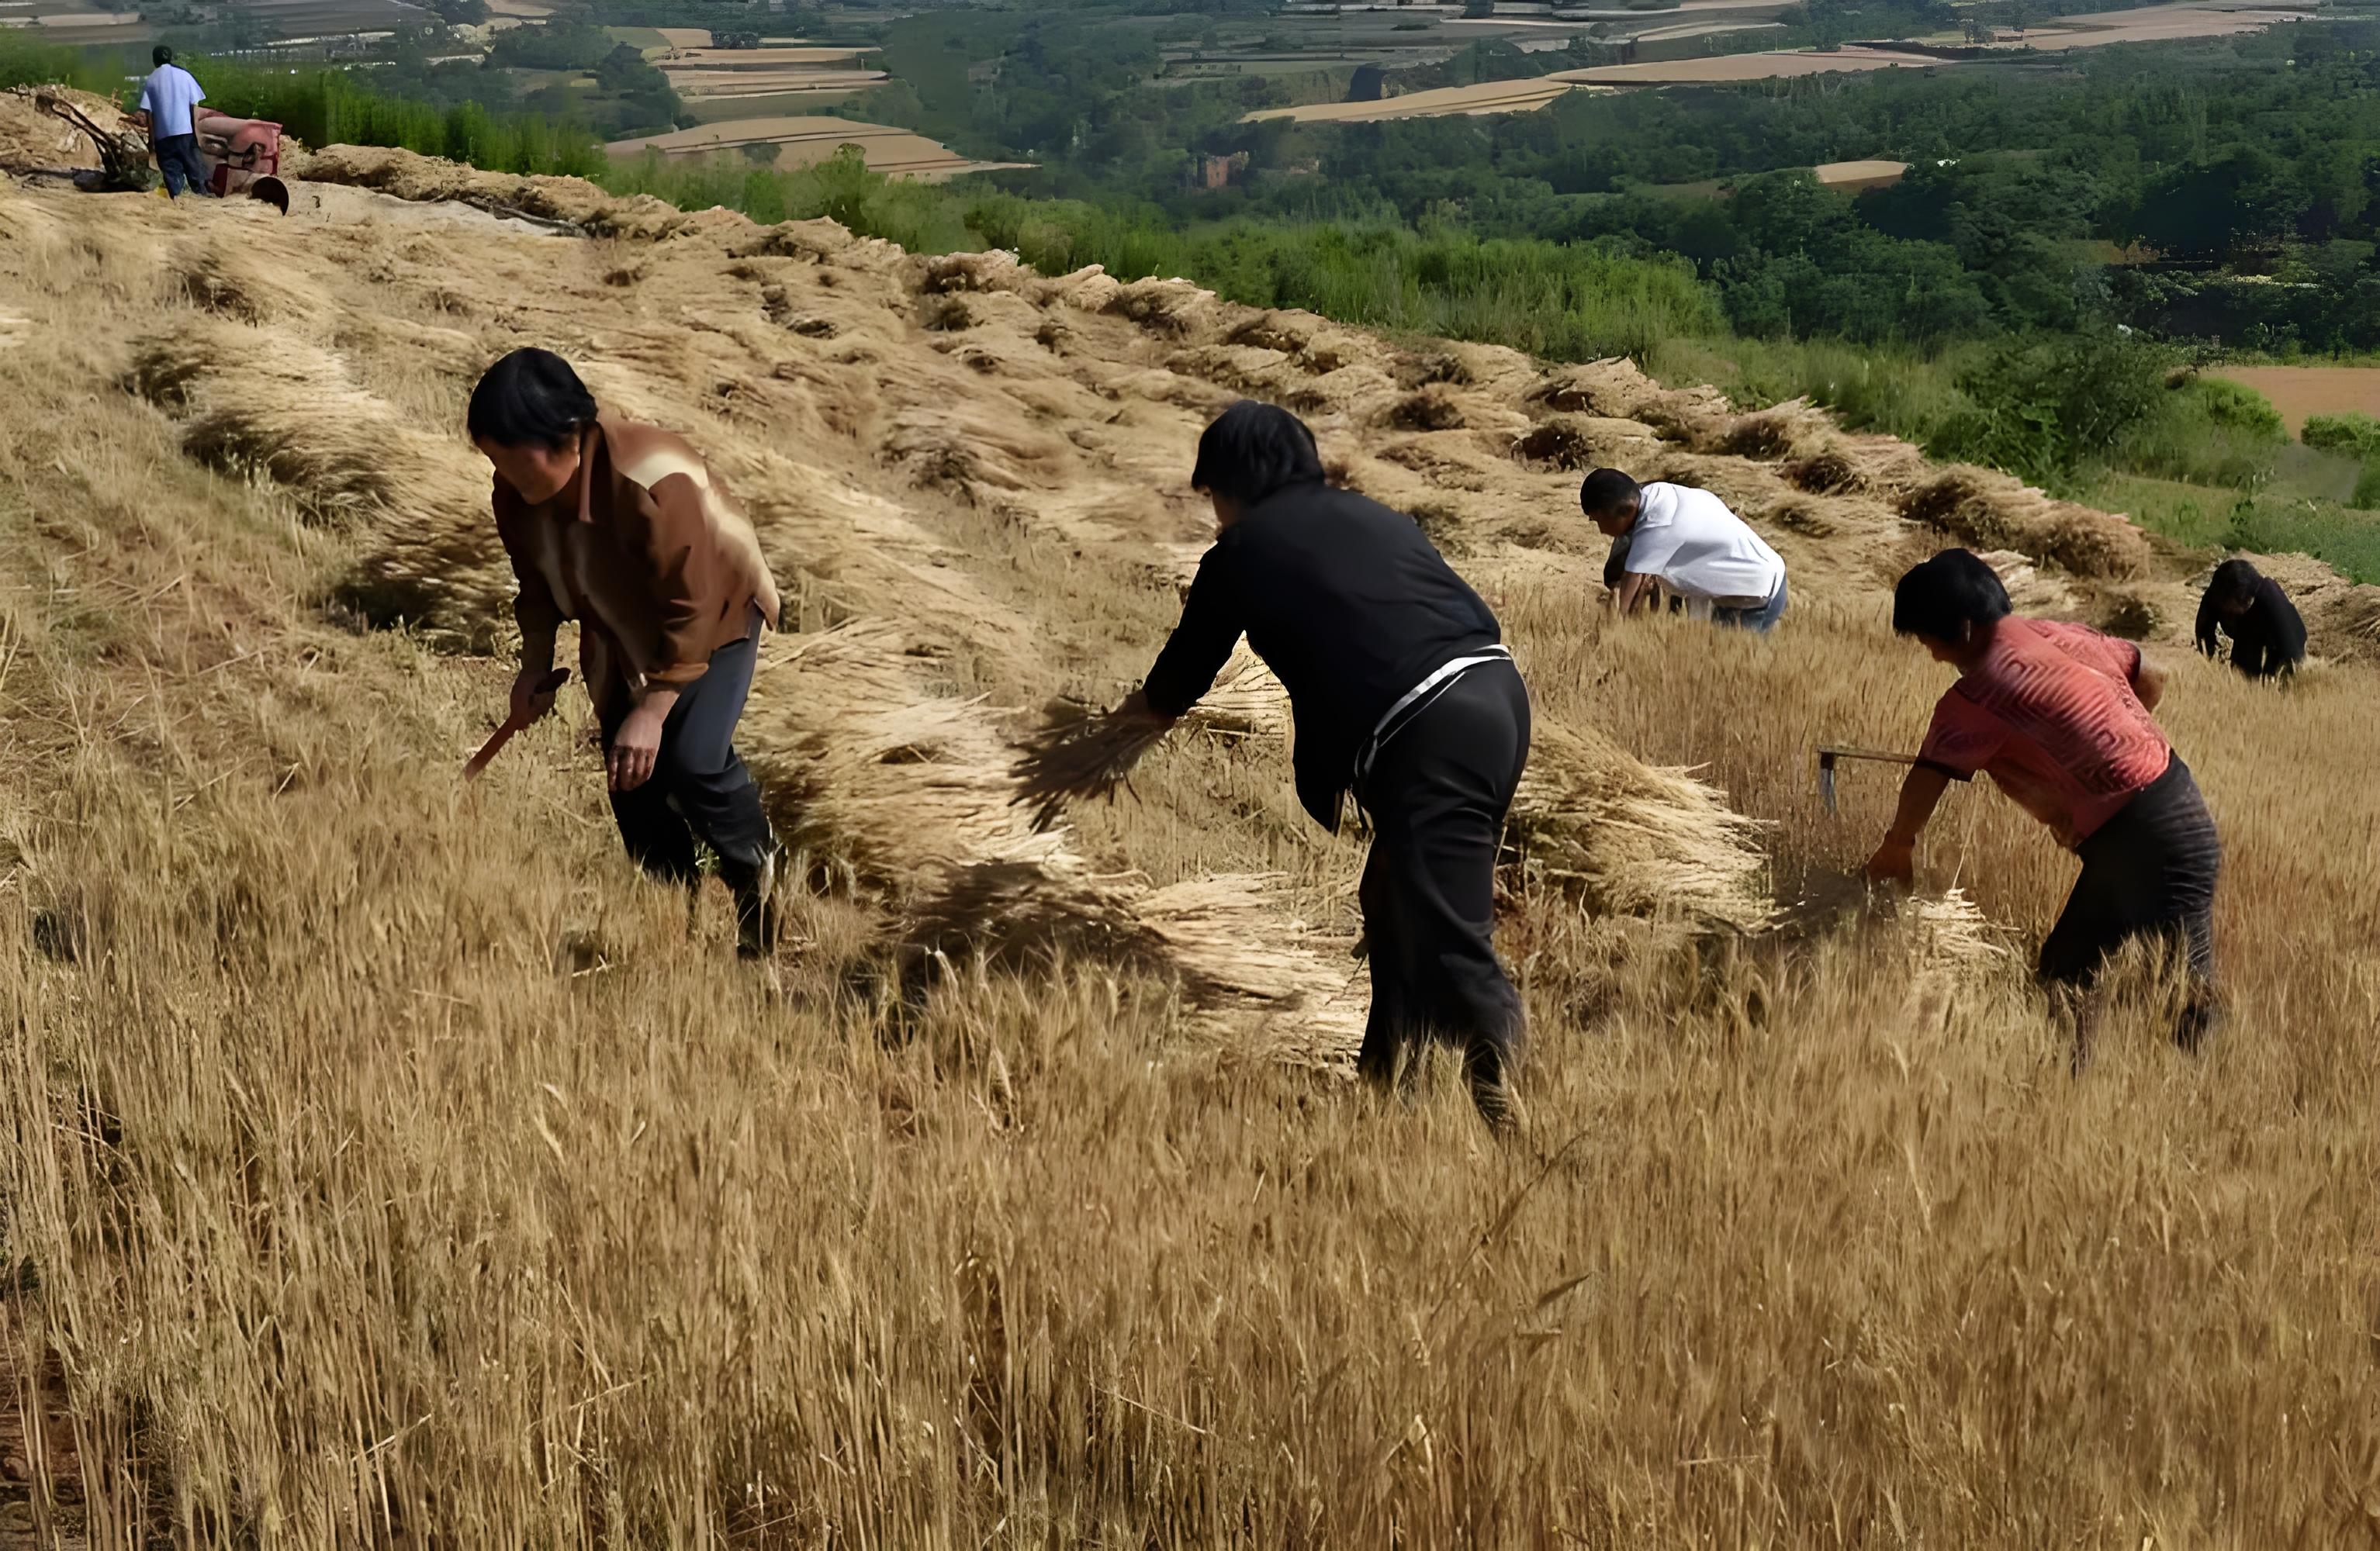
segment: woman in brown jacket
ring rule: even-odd
[[[691,446],[677,435],[604,414],[569,364],[549,351],[521,348],[501,358],[476,384],[467,416],[471,438],[494,467],[493,515],[518,582],[516,612],[522,636],[521,670],[512,688],[512,711],[525,720],[542,716],[552,701],[539,686],[552,668],[557,628],[565,618],[580,623],[580,670],[600,719],[612,807],[627,852],[652,877],[697,886],[696,840],[709,844],[736,901],[739,956],[763,958],[774,951],[776,846],[755,782],[732,745],[757,662],[759,636],[778,622],[778,593],[751,527]]]

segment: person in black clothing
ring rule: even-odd
[[[1201,563],[1179,623],[1144,683],[1117,712],[1170,724],[1205,695],[1243,634],[1288,689],[1294,721],[1294,782],[1305,811],[1334,833],[1351,790],[1377,832],[1359,891],[1373,974],[1373,999],[1357,1069],[1369,1083],[1393,1084],[1406,1048],[1431,1035],[1459,1045],[1473,1098],[1489,1124],[1502,1130],[1519,1121],[1512,1087],[1524,1036],[1521,1000],[1492,951],[1493,870],[1503,822],[1526,761],[1530,732],[1529,699],[1491,611],[1449,566],[1411,518],[1353,492],[1329,488],[1310,430],[1287,410],[1246,400],[1230,406],[1204,431],[1191,483],[1212,501],[1219,535]]]
[[[2291,673],[2306,653],[2306,631],[2297,610],[2276,582],[2260,575],[2247,560],[2235,558],[2217,565],[2204,595],[2196,619],[2195,635],[2199,649],[2209,658],[2219,656],[2217,630],[2232,637],[2231,663],[2242,673],[2256,680]]]

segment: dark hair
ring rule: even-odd
[[[2010,601],[1999,576],[1984,560],[1963,548],[1944,551],[1906,571],[1895,587],[1891,626],[1898,634],[1920,636],[1947,643],[1961,641],[1966,624],[1985,627],[2012,612]]]
[[[1641,488],[1636,480],[1622,471],[1612,468],[1597,468],[1587,475],[1582,482],[1579,497],[1582,511],[1592,519],[1625,508],[1641,497]]]
[[[2224,562],[2216,568],[2206,589],[2206,594],[2219,604],[2248,604],[2253,601],[2256,583],[2262,578],[2251,563],[2244,559],[2235,558]]]
[[[174,52],[168,45],[159,44],[152,49],[152,66],[162,67],[174,61]]]
[[[571,440],[598,416],[598,405],[570,365],[554,353],[534,347],[517,349],[502,357],[482,375],[470,396],[466,425],[472,440],[507,447],[559,447]]]
[[[1230,405],[1203,431],[1191,480],[1194,489],[1225,495],[1250,506],[1288,487],[1323,482],[1325,474],[1311,430],[1294,415],[1278,406],[1248,399]]]

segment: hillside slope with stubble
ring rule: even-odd
[[[0,1172],[16,1282],[0,1346],[18,1401],[0,1457],[33,1533],[102,1543],[1047,1545],[2344,1544],[2380,1505],[2380,1377],[2372,1368],[2380,854],[2368,773],[2380,759],[2380,596],[2288,556],[2259,560],[2301,597],[2320,661],[2283,694],[2193,659],[2184,640],[2204,563],[2097,513],[1786,406],[1745,415],[1613,362],[1568,367],[1230,305],[1184,282],[1036,275],[999,254],[919,259],[824,223],[777,225],[337,147],[303,169],[314,185],[395,197],[264,208],[0,188],[0,983],[9,1015]],[[1114,803],[1037,830],[1009,771],[1052,701],[1111,703],[1148,666],[1208,531],[1186,475],[1204,418],[1244,394],[1305,414],[1337,479],[1408,511],[1498,609],[1534,693],[1538,739],[1512,829],[1500,936],[1533,1016],[1527,1138],[1491,1145],[1447,1069],[1402,1105],[1347,1081],[1365,1000],[1352,892],[1362,853],[1296,810],[1280,688],[1248,658]],[[502,710],[511,588],[461,410],[486,363],[531,343],[569,356],[607,406],[688,433],[751,513],[788,602],[756,683],[743,742],[802,861],[792,937],[772,978],[731,970],[724,896],[686,908],[617,859],[582,700],[522,738],[468,792],[455,770]],[[1921,856],[1922,898],[1875,909],[1852,879],[1890,810],[1889,775],[1847,769],[1839,816],[1815,793],[1815,744],[1912,745],[1945,672],[1886,627],[1892,576],[1945,541],[1988,551],[2024,608],[2141,635],[2176,673],[2161,716],[2203,782],[2229,847],[2218,927],[2235,1023],[2198,1059],[2156,1037],[2162,976],[2143,963],[2082,1079],[2025,969],[2074,866],[1997,794],[1955,794]],[[1787,556],[1796,611],[1773,640],[1609,623],[1577,471],[1602,462],[1718,490]]]

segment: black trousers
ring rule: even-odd
[[[710,846],[730,881],[755,875],[773,841],[756,783],[732,744],[744,708],[757,664],[761,623],[756,617],[748,636],[714,652],[704,673],[684,689],[665,721],[659,752],[651,776],[635,790],[610,793],[611,804],[626,852],[648,874],[670,881],[691,883],[698,879],[697,840]],[[600,719],[606,753],[633,705],[624,694],[602,710]]]
[[[2045,981],[2087,987],[2095,981],[2107,957],[2133,937],[2151,936],[2177,939],[2184,946],[2194,987],[2191,1009],[2177,1035],[2183,1044],[2195,1044],[2211,1018],[2215,963],[2212,911],[2221,860],[2220,841],[2193,777],[2177,754],[2164,773],[2076,848],[2084,865],[2069,900],[2041,950],[2038,973]]]
[[[1492,949],[1494,867],[1503,822],[1526,763],[1530,734],[1529,699],[1518,672],[1508,660],[1474,666],[1378,751],[1358,797],[1371,818],[1376,836],[1358,891],[1372,971],[1372,1001],[1357,1069],[1369,1081],[1390,1082],[1407,1046],[1432,1036],[1461,1047],[1475,1096],[1516,1072],[1525,1035],[1522,1002]]]

